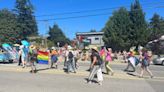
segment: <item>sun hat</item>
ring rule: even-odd
[[[95,51],[99,52],[98,47],[94,46],[90,49],[96,50]]]
[[[32,45],[30,45],[31,50],[32,49],[36,49],[36,46]]]
[[[70,46],[67,47],[69,51],[70,50],[74,49]]]
[[[54,47],[50,48],[53,50],[56,50],[56,48]]]

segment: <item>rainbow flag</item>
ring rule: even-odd
[[[104,61],[106,56],[105,55],[105,50],[103,48],[99,53],[102,60]]]
[[[37,59],[39,64],[48,64],[49,56],[48,52],[38,51],[38,54]]]

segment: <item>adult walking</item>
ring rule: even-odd
[[[133,72],[135,72],[136,71],[135,66],[136,66],[135,62],[136,64],[136,59],[134,55],[134,52],[132,51],[131,50],[128,54],[128,59],[127,57],[128,63],[128,64],[126,68],[125,67],[124,71]],[[130,71],[129,69],[131,66],[132,70]]]
[[[22,67],[23,68],[25,68],[28,58],[28,51],[26,46],[22,45],[20,46],[20,50],[19,54],[21,55]]]
[[[97,47],[93,47],[92,49],[91,62],[92,62],[91,65],[91,70],[88,78],[87,83],[91,83],[95,75],[96,74],[97,74],[98,82],[99,85],[102,85],[103,77],[101,68],[102,62],[102,61],[98,52],[98,51]]]
[[[99,54],[103,62],[102,66],[102,70],[104,68],[105,64],[106,52],[106,48],[103,46],[100,51]]]
[[[144,73],[144,70],[146,70],[152,79],[153,77],[153,75],[149,68],[150,63],[152,55],[151,53],[144,49],[143,48],[142,55],[140,58],[142,59],[141,64],[141,73],[139,77],[142,78]]]
[[[79,56],[79,49],[78,51],[75,47],[74,51],[73,55],[74,53],[74,64],[76,65],[74,65],[77,70],[79,66],[78,62]]]
[[[68,49],[67,53],[66,51],[67,61],[67,73],[74,72],[72,73],[76,73],[75,64],[74,58],[74,54],[72,53],[74,53],[71,46],[69,46]]]
[[[33,44],[32,46],[31,44],[29,53],[30,59],[31,72],[30,70],[31,73],[36,73],[37,70],[36,67],[35,63],[37,62],[37,50],[35,46]]]
[[[114,74],[114,72],[110,66],[111,66],[112,58],[112,49],[111,48],[107,48],[106,56],[105,63],[105,65],[108,76],[110,71],[111,73],[112,77]]]
[[[52,47],[51,50],[51,54],[50,52],[51,56],[51,66],[49,67],[54,68],[53,65],[55,62],[55,69],[59,68],[58,67],[57,60],[58,62],[58,56],[57,58],[58,54],[58,53],[55,47]]]

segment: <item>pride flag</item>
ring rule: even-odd
[[[102,57],[103,62],[104,61],[106,56],[105,55],[105,50],[103,49],[99,52],[101,59]]]
[[[49,53],[48,52],[38,51],[38,54],[37,59],[39,64],[48,64],[49,57]]]

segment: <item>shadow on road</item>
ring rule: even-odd
[[[93,83],[99,83],[95,80],[90,81]],[[88,82],[88,78],[84,78],[85,81]]]
[[[133,73],[128,72],[127,74],[133,76],[138,77],[138,75]]]
[[[0,64],[12,64],[12,62],[0,62]]]

